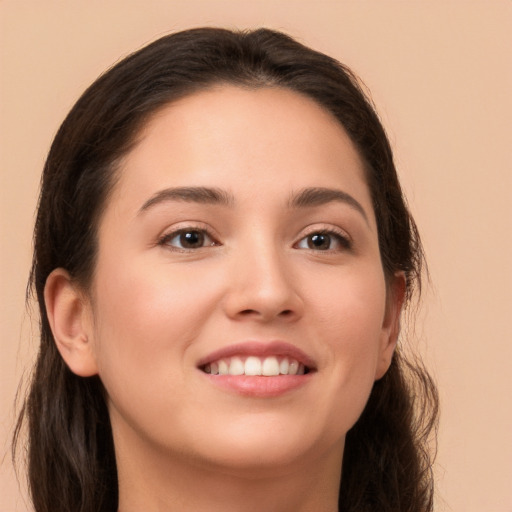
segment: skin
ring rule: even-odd
[[[121,511],[184,511],[336,511],[345,436],[363,410],[374,382],[387,371],[395,345],[405,284],[402,274],[385,279],[379,252],[376,222],[360,157],[341,125],[327,112],[311,100],[290,91],[274,88],[252,90],[223,86],[187,97],[164,108],[144,127],[137,144],[120,164],[118,179],[99,225],[99,252],[92,290],[78,290],[64,269],[56,269],[47,281],[46,302],[58,349],[73,372],[83,376],[99,374],[107,391],[118,465]],[[218,387],[197,367],[198,361],[216,350],[245,341],[285,341],[305,352],[315,364],[303,386],[273,397],[248,396]],[[213,204],[159,196],[170,187],[208,187],[223,190],[230,204]],[[333,200],[310,206],[290,207],[290,199],[305,188],[320,187],[343,192],[354,200]],[[204,247],[182,249],[176,230],[207,230]],[[311,234],[333,231],[327,251],[311,247]]]

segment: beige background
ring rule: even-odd
[[[339,58],[358,72],[369,86],[395,148],[399,171],[424,239],[433,282],[418,325],[418,343],[440,385],[442,408],[437,469],[437,511],[476,512],[512,512],[512,217],[512,142],[510,133],[512,81],[511,49],[512,1],[342,1],[191,0],[187,1],[100,1],[0,0],[0,127],[1,131],[0,220],[1,331],[0,362],[0,456],[4,459],[1,467],[0,512],[29,511],[10,467],[7,435],[13,424],[13,402],[18,382],[33,356],[36,339],[29,317],[24,311],[24,289],[30,261],[31,234],[38,182],[46,151],[60,122],[83,89],[102,71],[121,56],[167,32],[204,24],[232,27],[266,26],[285,30],[310,45]]]

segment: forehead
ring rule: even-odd
[[[159,110],[141,130],[137,143],[121,162],[119,180],[110,199],[115,201],[116,194],[134,202],[149,197],[161,188],[172,186],[211,186],[220,187],[253,197],[257,194],[269,195],[275,192],[312,186],[342,188],[357,195],[371,210],[362,161],[354,145],[339,122],[331,113],[309,98],[287,89],[269,87],[252,89],[224,85],[193,94],[170,104]]]

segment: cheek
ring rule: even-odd
[[[345,271],[335,271],[330,275],[322,276],[321,280],[315,280],[305,293],[312,316],[320,325],[328,340],[331,350],[342,353],[346,351],[365,352],[375,351],[381,341],[386,305],[386,286],[383,273],[377,265],[367,265],[355,271],[349,268]]]
[[[310,291],[310,307],[314,311],[317,322],[316,343],[324,346],[326,350],[322,359],[322,363],[329,375],[329,386],[324,389],[318,409],[328,415],[321,422],[331,426],[331,434],[335,436],[350,429],[363,411],[374,383],[381,349],[385,336],[383,325],[386,301],[386,291],[384,277],[378,270],[369,269],[365,272],[330,279],[330,285],[321,292],[316,288]]]
[[[184,271],[171,264],[149,265],[142,257],[139,262],[135,258],[128,264],[106,265],[98,269],[96,292],[97,299],[96,314],[101,328],[114,329],[114,339],[118,338],[118,333],[123,333],[142,344],[152,345],[167,344],[170,338],[174,338],[178,332],[183,336],[183,329],[194,329],[205,308],[211,307],[212,300],[211,296],[215,293],[215,285],[208,286],[198,278],[194,271]],[[198,315],[199,308],[203,311]]]
[[[199,286],[193,273],[176,272],[170,265],[162,269],[144,265],[143,269],[132,261],[132,265],[98,266],[95,294],[95,347],[100,377],[111,396],[120,395],[126,390],[132,389],[132,401],[138,397],[143,402],[149,390],[175,387],[176,379],[181,378],[188,348],[201,330],[211,308],[216,305],[215,286]]]
[[[371,286],[371,279],[370,285],[366,286],[359,283],[357,287],[353,287],[351,294],[344,294],[338,298],[339,312],[332,315],[332,322],[333,328],[330,334],[330,348],[333,353],[333,357],[340,369],[340,374],[346,382],[357,387],[363,385],[363,389],[367,389],[373,383],[378,359],[382,346],[384,333],[383,326],[385,307],[385,290],[383,285],[379,293],[379,286]],[[341,334],[336,336],[336,332]]]
[[[177,423],[181,416],[175,413],[188,403],[188,398],[193,392],[193,383],[185,367],[190,364],[189,348],[203,329],[209,310],[216,301],[214,295],[214,286],[199,287],[194,273],[173,272],[172,266],[161,268],[147,266],[144,271],[133,265],[129,266],[109,267],[110,272],[105,272],[106,268],[98,267],[95,308],[95,345],[99,374],[107,393],[113,428],[119,436],[134,431],[144,436],[150,435],[159,439],[167,439],[170,435],[165,429],[172,424],[177,436],[185,431]]]

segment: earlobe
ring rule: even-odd
[[[385,316],[382,329],[382,337],[379,358],[377,366],[375,379],[377,380],[383,377],[389,368],[398,339],[400,328],[400,316],[405,299],[406,289],[406,278],[404,272],[397,272],[393,277],[391,282],[388,287],[388,292]]]
[[[68,272],[61,268],[57,268],[48,276],[45,286],[44,295],[46,309],[50,325],[56,345],[63,359],[72,372],[83,377],[87,377],[97,374],[97,367],[92,342],[92,329],[90,318],[89,304],[85,301],[83,296],[72,281]]]

